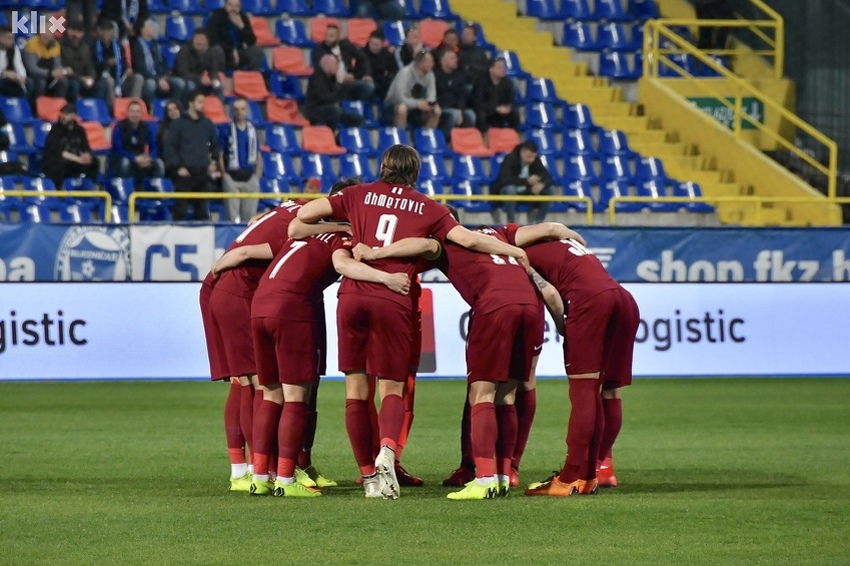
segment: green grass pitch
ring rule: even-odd
[[[357,474],[343,424],[343,384],[324,382],[320,393],[320,423],[314,459],[326,475],[344,482],[321,499],[308,501],[250,497],[226,492],[229,469],[222,431],[222,410],[227,386],[197,382],[0,384],[0,564],[555,564],[848,564],[850,555],[850,380],[805,379],[742,380],[640,380],[624,394],[625,424],[614,455],[620,487],[595,497],[525,498],[518,489],[507,500],[448,502],[439,481],[458,464],[458,425],[464,387],[461,381],[421,382],[417,390],[416,420],[404,462],[409,470],[425,478],[426,488],[404,490],[399,501],[365,500],[353,481]],[[562,463],[568,405],[565,379],[540,382],[538,413],[520,475],[523,483],[541,479]]]

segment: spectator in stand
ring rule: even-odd
[[[27,74],[21,51],[15,43],[15,38],[12,28],[3,25],[0,29],[0,96],[13,97],[26,97],[27,91]]]
[[[188,105],[186,113],[172,123],[168,130],[163,153],[166,162],[173,174],[175,192],[207,192],[212,173],[221,153],[219,141],[215,125],[204,115],[205,95],[199,91],[191,91],[187,97]],[[207,199],[191,199],[194,213],[194,220],[205,221],[210,220]],[[172,215],[173,220],[180,221],[185,219],[188,206],[188,199],[175,199]]]
[[[457,54],[450,49],[442,51],[439,64],[434,71],[438,104],[442,111],[439,126],[447,140],[451,140],[451,130],[455,127],[474,127],[476,118],[475,112],[467,106],[467,84],[465,75],[458,68],[458,61]]]
[[[375,87],[374,95],[381,100],[385,98],[390,85],[397,73],[399,68],[391,50],[384,45],[385,39],[383,32],[379,30],[376,30],[371,33],[365,50],[365,54],[370,66]]]
[[[105,81],[105,99],[110,109],[114,106],[114,100],[116,96],[140,98],[144,81],[142,77],[134,74],[123,49],[115,35],[115,26],[111,20],[103,19],[98,25],[98,35],[99,39],[95,41],[93,49],[97,73]]]
[[[45,32],[32,37],[27,42],[24,48],[22,56],[27,76],[31,80],[32,87],[29,94],[33,100],[40,96],[44,95],[61,98],[66,96],[68,88],[68,81],[61,60],[61,48],[52,32]]]
[[[222,152],[220,168],[223,172],[222,185],[224,193],[256,193],[260,190],[259,179],[262,175],[262,162],[259,151],[260,142],[256,128],[248,120],[248,105],[246,99],[240,98],[232,103],[233,120],[227,128],[222,130],[221,142]],[[224,201],[226,217],[229,222],[241,222],[246,223],[257,213],[258,199],[228,199]]]
[[[90,45],[85,40],[85,29],[81,18],[69,22],[66,32],[60,41],[61,49],[61,59],[68,78],[68,101],[75,101],[78,97],[95,98],[105,98],[106,84],[102,77],[98,77]]]
[[[144,81],[142,97],[146,104],[151,107],[154,98],[172,98],[181,100],[186,90],[186,81],[180,77],[174,76],[168,68],[163,57],[161,49],[156,39],[157,35],[157,24],[152,20],[147,20],[142,25],[139,34],[130,40],[133,69],[136,74],[142,77]]]
[[[460,51],[459,40],[459,36],[456,29],[450,28],[444,33],[444,37],[441,43],[434,51],[435,60],[440,61],[444,52],[447,51],[451,51],[458,55]]]
[[[176,57],[174,67],[174,74],[185,81],[187,91],[199,90],[205,94],[223,97],[223,86],[219,78],[219,73],[222,69],[212,56],[207,33],[204,29],[197,29],[191,40],[182,45]]]
[[[519,115],[514,105],[515,93],[513,82],[506,75],[506,67],[503,58],[496,58],[490,62],[487,74],[479,78],[472,92],[472,106],[476,113],[476,125],[483,132],[492,127],[509,127],[518,130],[519,122]]]
[[[356,113],[345,111],[341,105],[341,86],[338,81],[340,63],[336,56],[331,53],[325,53],[320,60],[309,80],[305,99],[304,116],[313,124],[325,124],[335,130],[339,123],[349,127],[356,127],[363,124],[363,117]]]
[[[326,35],[324,41],[316,45],[312,52],[312,64],[315,69],[325,54],[333,54],[338,60],[337,80],[339,84],[341,100],[361,100],[367,103],[371,103],[375,88],[369,63],[364,51],[346,39],[341,39],[339,26],[329,25],[326,30]]]
[[[467,76],[470,83],[474,85],[478,78],[485,75],[490,63],[490,59],[487,52],[477,46],[477,29],[473,24],[468,24],[463,27],[461,34],[461,40],[459,48],[459,67]]]
[[[172,123],[178,119],[182,113],[182,109],[179,102],[172,99],[167,102],[164,109],[164,116],[159,122],[156,138],[157,147],[164,153],[165,141],[167,139],[168,131]],[[172,173],[166,164],[165,171],[168,176],[172,176]]]
[[[395,0],[355,0],[355,13],[357,18],[368,18],[376,15],[378,20],[402,20],[405,16],[405,9]]]
[[[441,110],[437,100],[436,82],[433,70],[434,62],[432,54],[427,51],[420,51],[414,58],[412,63],[400,70],[391,85],[384,104],[384,118],[386,122],[402,129],[406,128],[409,120],[414,127],[434,128],[438,126],[441,114]]]
[[[264,51],[257,44],[257,40],[246,13],[241,10],[241,0],[226,0],[223,8],[213,11],[207,24],[207,28],[209,35],[210,51],[216,62],[216,67],[230,70],[243,69],[254,71],[260,71]]]
[[[163,177],[165,172],[163,162],[157,158],[157,148],[155,136],[150,135],[148,124],[141,120],[142,114],[141,104],[135,100],[129,103],[127,110],[127,118],[116,123],[112,131],[112,150],[109,157],[110,171],[113,176],[124,178],[134,177],[136,186],[140,187],[144,178]]]
[[[537,143],[532,140],[526,140],[515,147],[510,153],[506,155],[500,167],[498,176],[491,188],[491,194],[511,195],[540,196],[549,196],[553,194],[551,186],[553,179],[539,157]],[[549,202],[536,202],[530,204],[529,219],[530,223],[542,223],[552,203]],[[516,202],[506,201],[498,204],[504,205],[508,223],[515,223],[516,215]],[[498,206],[493,209],[494,222],[502,225],[501,211]]]
[[[64,179],[84,176],[90,179],[95,180],[99,172],[99,162],[92,154],[87,138],[85,129],[77,122],[77,111],[75,103],[68,103],[62,108],[58,122],[51,129],[47,136],[43,153],[42,171],[44,175],[52,180],[57,188],[62,187]]]
[[[80,21],[83,23],[84,38],[87,43],[91,41],[95,25],[95,19],[98,1],[96,0],[66,0],[66,17],[69,22]]]
[[[395,56],[397,63],[399,69],[403,68],[412,62],[417,53],[422,51],[426,48],[421,40],[421,33],[419,29],[415,27],[410,27],[406,33],[404,43],[395,52]]]
[[[121,41],[130,37],[135,37],[143,24],[150,16],[148,0],[103,0],[100,9],[99,21],[108,20],[117,24],[118,30],[118,36]]]

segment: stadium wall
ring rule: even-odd
[[[209,373],[198,301],[198,283],[55,283],[3,284],[0,288],[0,380],[159,379],[207,379]],[[640,305],[641,317],[634,367],[636,376],[766,376],[815,375],[850,376],[850,364],[843,330],[850,319],[850,285],[818,283],[761,284],[643,284],[626,284]],[[424,326],[422,378],[464,377],[467,306],[449,283],[427,283],[423,297]],[[545,342],[538,369],[539,376],[564,376],[562,339],[547,320]],[[336,367],[336,286],[327,289],[325,300],[328,317],[328,376],[341,377]]]

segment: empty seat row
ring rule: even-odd
[[[574,20],[583,21],[629,21],[653,19],[659,17],[658,8],[654,0],[629,0],[625,8],[621,0],[593,0],[593,8],[588,0],[556,0],[532,0],[526,0],[526,15],[546,21]]]

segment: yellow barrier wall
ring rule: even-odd
[[[694,111],[693,107],[668,85],[671,80],[646,78],[639,80],[639,102],[643,104],[649,119],[661,121],[666,131],[675,130],[683,142],[698,145],[700,153],[715,163],[717,169],[733,170],[736,177],[734,181],[743,185],[748,193],[750,186],[756,196],[822,197],[822,195],[794,175],[763,155],[758,149],[743,140],[736,140],[731,132],[707,115]],[[765,209],[774,208],[776,220],[769,224],[833,226],[842,224],[840,207],[825,202],[814,204],[765,204]]]

